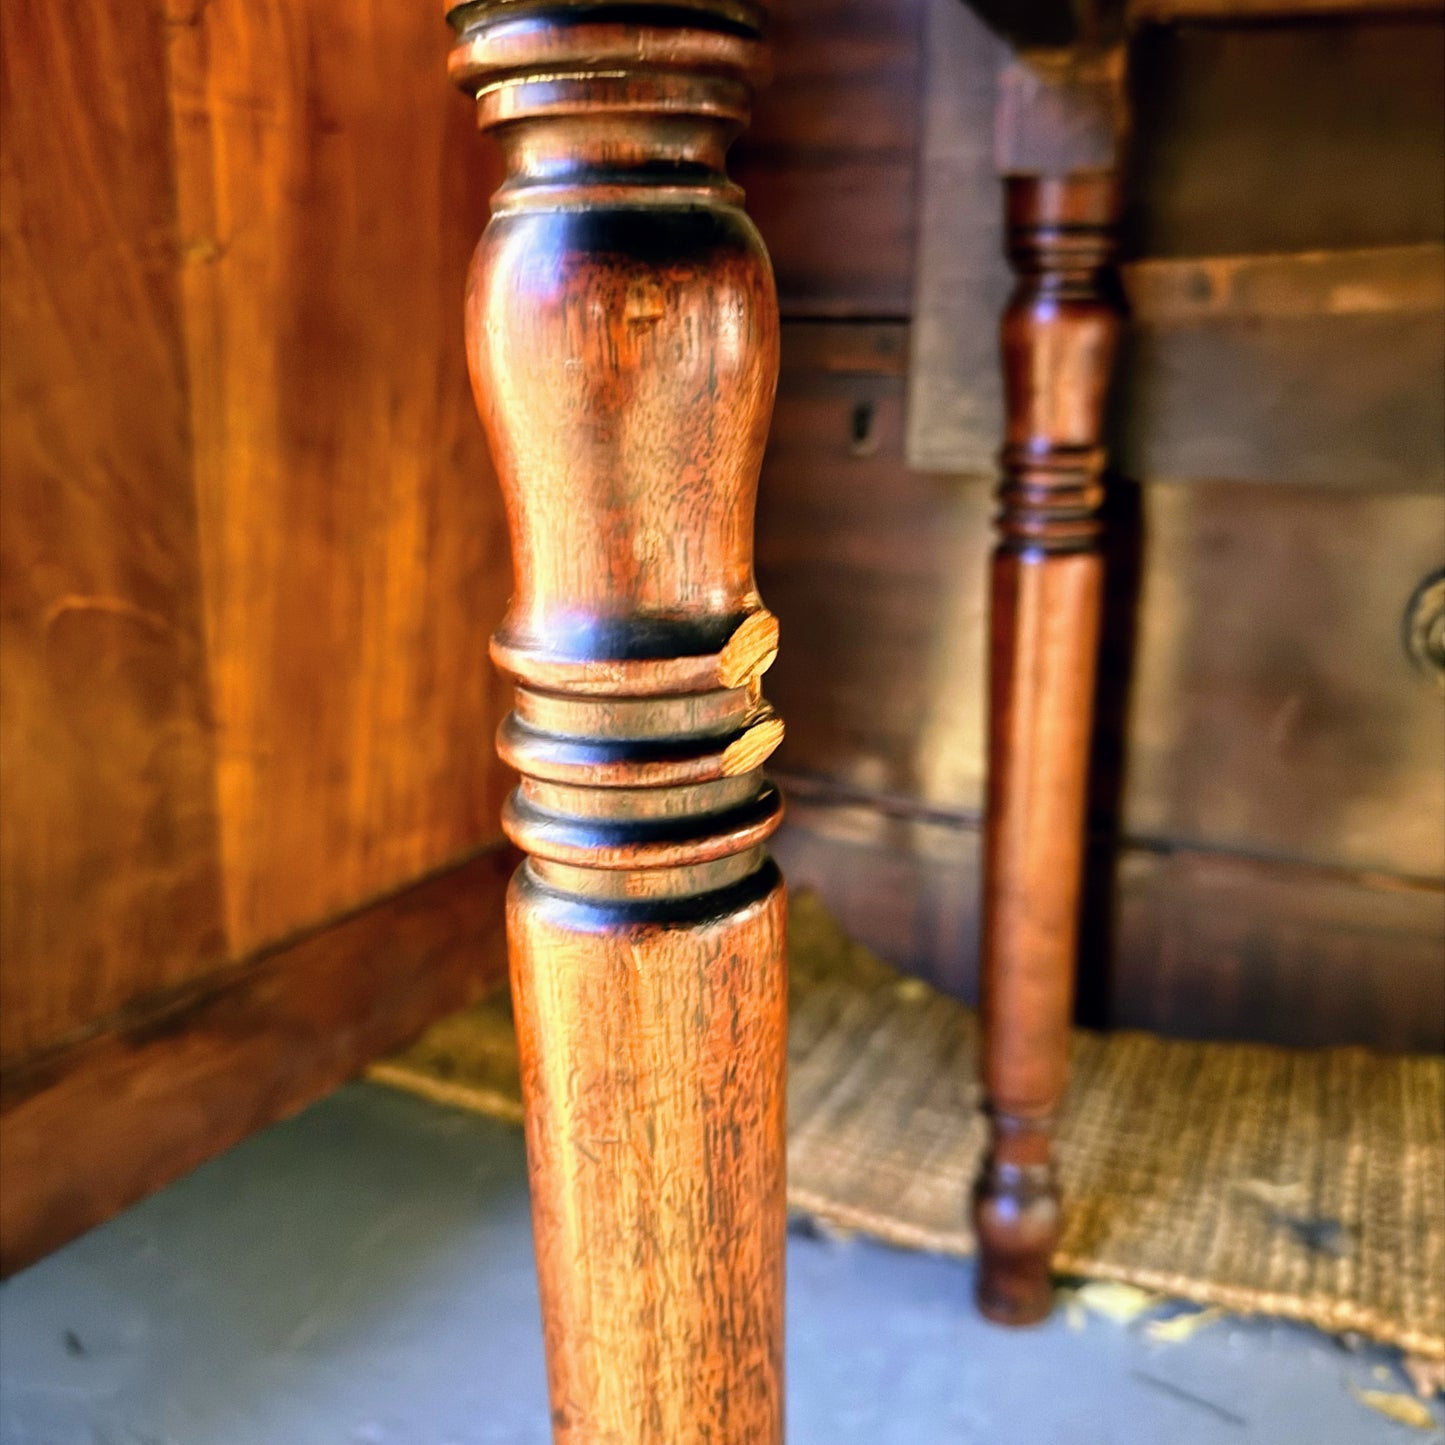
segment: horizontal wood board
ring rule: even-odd
[[[1152,850],[1096,837],[1087,863],[1077,1015],[1088,1026],[1145,1028],[1175,1037],[1254,1040],[1300,1047],[1358,1044],[1389,1050],[1435,1053],[1445,1048],[1445,888],[1411,886],[1386,878],[1183,850]],[[774,848],[792,888],[817,891],[850,935],[896,966],[974,1004],[977,1000],[981,834],[975,825],[830,792],[813,782],[782,779],[790,814]]]

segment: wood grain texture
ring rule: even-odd
[[[1002,386],[994,330],[979,319],[1001,315],[1013,287],[1003,241],[1001,185],[996,165],[994,124],[999,74],[1008,63],[1009,49],[968,6],[952,0],[926,0],[927,50],[919,141],[919,216],[912,304],[911,364],[908,379],[907,458],[915,469],[993,477],[1003,420]]]
[[[640,924],[620,931],[616,917],[586,915],[561,895],[546,895],[521,874],[514,885],[510,913],[514,1006],[519,1039],[555,1438],[559,1441],[773,1441],[782,1439],[783,1331],[782,1304],[787,983],[783,892],[772,885],[744,904],[687,927]]]
[[[173,1180],[256,1129],[295,1112],[382,1054],[405,1044],[437,1016],[473,1000],[505,970],[501,905],[513,856],[495,848],[330,926],[127,1012],[100,1034],[5,1073],[0,1101],[0,1153],[4,1160],[0,1205],[0,1272],[10,1273]]]
[[[1445,744],[1438,691],[1410,665],[1399,634],[1410,596],[1445,551],[1445,512],[1437,495],[1352,496],[1323,489],[1302,492],[1240,485],[1147,489],[1142,504],[1143,565],[1137,600],[1135,662],[1129,690],[1122,804],[1124,831],[1135,837],[1188,840],[1221,851],[1302,861],[1421,880],[1445,880]]]
[[[1130,101],[1134,124],[1124,223],[1125,251],[1130,258],[1268,254],[1435,243],[1445,240],[1445,176],[1438,162],[1445,138],[1445,32],[1437,15],[1318,20],[1308,24],[1183,25],[1152,28],[1135,37],[1130,60]]]
[[[1445,244],[1435,243],[1213,257],[1144,259],[1127,264],[1120,270],[1130,315],[1152,326],[1176,326],[1214,321],[1258,322],[1281,318],[1432,315],[1445,309]]]
[[[760,495],[757,556],[760,581],[785,626],[789,642],[771,676],[770,690],[789,723],[778,766],[857,790],[913,797],[926,807],[964,808],[976,818],[982,808],[986,610],[991,487],[985,482],[909,469],[903,457],[908,327],[871,327],[873,346],[839,336],[836,327],[793,323],[784,328],[779,396]]]
[[[1137,310],[1128,336],[1114,403],[1114,453],[1127,474],[1162,481],[1218,480],[1411,490],[1428,494],[1445,480],[1445,305],[1425,304],[1411,277],[1397,274],[1394,249],[1355,269],[1375,305],[1344,308],[1321,296],[1318,311],[1284,310],[1289,301],[1306,302],[1313,263],[1309,253],[1281,264],[1261,257],[1253,270],[1261,285],[1239,312],[1207,314],[1181,307],[1169,314],[1174,296],[1148,295],[1153,275],[1146,269],[1136,289],[1167,307],[1164,317]],[[1197,281],[1230,265],[1213,257],[1190,267]],[[1278,291],[1266,289],[1268,271],[1292,273]],[[1445,261],[1445,251],[1421,248],[1437,265]]]
[[[0,425],[3,622],[0,861],[4,1004],[0,1056],[9,1111],[3,1128],[6,1259],[30,1258],[317,1093],[465,996],[467,948],[487,934],[477,914],[425,889],[371,945],[342,929],[341,957],[300,951],[295,971],[254,951],[385,894],[493,839],[504,774],[485,743],[502,703],[482,642],[506,590],[505,533],[479,431],[464,398],[458,297],[485,201],[445,156],[469,142],[465,105],[437,88],[437,16],[383,6],[338,12],[280,0],[273,5],[9,6],[3,18]]]
[[[225,0],[195,8],[178,0],[169,13],[170,92],[184,261],[182,277],[226,892],[231,950],[241,953],[411,878],[491,836],[506,780],[484,744],[504,709],[504,692],[485,662],[484,640],[506,597],[504,522],[482,440],[467,404],[458,302],[496,159],[469,138],[466,106],[437,86],[437,16],[426,7],[368,3],[339,10],[315,0]]]
[[[1307,1046],[1353,1042],[1386,1051],[1440,1054],[1445,1048],[1445,884],[1266,863],[1231,856],[1128,852],[1116,866],[1112,966],[1099,970],[1109,989],[1108,1016],[1122,1027],[1156,1029],[1214,1039],[1255,1038]]]
[[[1114,169],[1062,173],[1013,173],[1006,178],[1006,238],[1018,284],[1001,321],[1005,422],[990,591],[987,790],[983,887],[981,1071],[990,1123],[988,1151],[975,1190],[973,1218],[981,1249],[977,1296],[983,1312],[1003,1324],[1034,1324],[1053,1307],[1049,1263],[1062,1226],[1051,1141],[1066,1082],[1076,963],[1094,698],[1103,595],[1104,410],[1123,320],[1113,266],[1120,198]],[[1099,85],[1089,82],[1082,103],[1092,111]],[[1066,118],[1074,96],[1066,84],[1059,100]]]
[[[781,1441],[786,977],[782,880],[761,849],[780,819],[780,798],[760,773],[783,728],[760,693],[779,635],[752,576],[753,507],[777,375],[778,303],[766,252],[723,166],[764,70],[759,11],[747,0],[698,0],[623,18],[607,10],[577,16],[554,0],[479,1],[453,10],[452,77],[476,99],[480,126],[497,131],[508,171],[469,275],[466,336],[475,398],[503,482],[517,584],[491,653],[519,684],[498,748],[521,775],[503,824],[528,857],[509,892],[508,925],[554,1438],[561,1445]]]
[[[831,780],[793,777],[782,771],[776,775],[787,799],[788,814],[772,845],[794,893],[807,890],[819,894],[847,934],[905,973],[923,979],[956,998],[976,1007],[981,926],[982,827],[979,818],[964,819],[932,813],[906,797],[879,797],[849,790]]]
[[[195,506],[192,494],[165,91],[164,31],[156,12],[102,4],[82,10],[22,0],[0,18],[0,530],[0,767],[0,957],[3,961],[0,1057],[6,1064],[84,1028],[139,993],[182,983],[224,961],[212,722],[207,694]]]
[[[749,207],[768,246],[776,272],[782,313],[786,317],[880,318],[906,316],[911,308],[914,239],[917,213],[916,150],[923,50],[921,0],[791,0],[772,8],[768,29],[774,80],[759,98],[753,123],[737,145],[731,169],[748,194]]]

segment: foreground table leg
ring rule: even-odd
[[[778,328],[773,279],[763,247],[722,167],[726,146],[743,124],[761,61],[757,9],[746,0],[686,0],[617,17],[565,3],[487,0],[455,10],[452,69],[502,143],[508,170],[469,281],[468,343],[476,396],[507,498],[516,570],[516,594],[491,651],[519,685],[498,746],[522,777],[503,821],[527,857],[510,890],[508,924],[555,1440],[573,1445],[773,1445],[782,1437],[785,983],[783,886],[762,845],[779,820],[780,801],[760,770],[782,733],[758,686],[775,652],[777,627],[757,596],[752,569],[753,501],[776,381]]]
[[[983,972],[984,1080],[991,1121],[990,1150],[974,1203],[980,1252],[979,1303],[985,1315],[1020,1325],[1044,1318],[1051,1306],[1049,1262],[1061,1225],[1052,1151],[1054,1121],[1066,1083],[1085,823],[1086,783],[1102,585],[1098,512],[1102,497],[1102,416],[1120,320],[1108,277],[1119,200],[1114,176],[1107,171],[1061,176],[1011,176],[1006,182],[1009,255],[1020,280],[1002,324],[1007,416],[998,543],[992,566],[989,787],[985,864]]]

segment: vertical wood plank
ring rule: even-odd
[[[1006,46],[971,9],[952,0],[926,0],[928,36],[919,151],[920,204],[908,393],[906,457],[912,468],[994,477],[1003,412],[1002,386],[998,371],[996,329],[988,319],[1002,314],[1013,284],[1002,241],[1002,185],[994,164],[994,118],[999,72],[1007,57]]]
[[[506,597],[508,570],[500,504],[467,392],[459,312],[465,271],[488,195],[465,103],[449,94],[439,59],[440,13],[372,0],[340,8],[310,0],[175,0],[170,13],[173,121],[185,263],[183,285],[212,687],[219,746],[219,793],[228,923],[236,950],[247,950],[425,871],[493,833],[504,786],[488,744],[504,699],[485,657],[485,639]]]
[[[18,0],[0,13],[0,326],[0,652],[0,761],[5,795],[0,817],[0,957],[3,961],[0,1055],[7,1062],[83,1028],[133,998],[204,973],[223,957],[211,725],[206,684],[180,321],[175,281],[175,234],[162,24],[154,7],[101,3],[81,8]]]

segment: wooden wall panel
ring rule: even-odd
[[[1408,598],[1445,552],[1445,512],[1436,496],[1221,484],[1161,486],[1117,487],[1109,651],[1102,684],[1104,727],[1098,812],[1132,838],[1431,879],[1445,878],[1445,755],[1438,692],[1409,665],[1399,637]],[[795,325],[785,329],[783,378],[759,506],[759,581],[785,632],[769,691],[790,727],[777,766],[880,799],[901,798],[962,818],[975,819],[982,804],[983,668],[991,484],[910,470],[902,459],[903,331],[882,327],[873,352],[847,331]],[[1123,779],[1109,777],[1108,756],[1123,751]]]
[[[1445,247],[1438,244],[1132,264],[1123,273],[1133,321],[1128,330],[1113,397],[1112,454],[1117,469],[1134,477],[1294,483],[1429,491],[1445,484]]]
[[[1099,837],[1091,850],[1083,931],[1079,1013],[1086,1024],[1147,1028],[1178,1037],[1251,1039],[1303,1047],[1352,1044],[1427,1053],[1445,1048],[1445,971],[1439,966],[1445,927],[1445,889],[1373,876],[1243,858],[1132,847]],[[838,796],[812,783],[789,790],[789,817],[774,846],[791,888],[816,890],[852,936],[898,967],[972,1003],[977,999],[980,831],[968,822]]]
[[[916,149],[922,59],[921,0],[784,0],[772,11],[773,83],[758,98],[751,126],[734,148],[730,170],[747,191],[748,206],[771,251],[783,317],[900,318],[910,311],[916,203]]]
[[[763,594],[783,625],[783,646],[769,677],[769,693],[788,725],[777,767],[832,779],[852,789],[916,798],[926,805],[977,810],[981,795],[987,550],[990,544],[991,488],[976,481],[910,470],[902,460],[906,328],[876,328],[881,346],[873,353],[833,328],[786,325],[779,395],[760,493],[756,564]]]
[[[1143,505],[1144,557],[1136,613],[1136,656],[1129,709],[1122,826],[1129,835],[1411,877],[1445,880],[1445,739],[1439,690],[1410,666],[1401,642],[1401,623],[1412,592],[1445,556],[1445,509],[1438,495],[1365,494],[1222,485],[1147,488]]]
[[[849,934],[892,965],[976,1006],[978,999],[978,976],[981,833],[977,826],[904,808],[889,812],[870,799],[851,799],[813,781],[790,783],[784,779],[789,814],[772,847],[792,891],[816,891]]]
[[[219,752],[219,790],[228,928],[233,951],[244,951],[422,873],[495,832],[504,783],[489,740],[507,698],[486,660],[486,639],[504,604],[510,576],[500,500],[468,394],[461,331],[463,279],[497,176],[465,102],[445,83],[445,29],[433,8],[369,0],[339,8],[316,0],[178,0],[172,17],[171,86],[184,265],[183,286],[211,675]]]
[[[19,0],[0,16],[0,284],[0,603],[0,930],[1,1269],[14,1268],[327,1089],[499,976],[506,853],[491,849],[505,779],[490,742],[505,699],[485,654],[511,575],[499,500],[469,396],[460,328],[464,273],[496,171],[445,77],[446,30],[437,12],[379,4],[336,12],[308,2],[64,6]]]
[[[15,0],[0,11],[0,375],[0,690],[0,875],[1,1059],[6,1062],[84,1027],[133,998],[203,973],[224,958],[211,724],[203,647],[195,507],[191,489],[161,16],[148,7],[74,6]]]
[[[1136,259],[1122,268],[1131,321],[1118,368],[1109,440],[1114,469],[1145,480],[1221,480],[1431,490],[1445,482],[1445,281],[1445,36],[1438,21],[1402,19],[1390,23],[1149,32],[1132,47],[1130,69],[1137,104],[1126,240]],[[1003,420],[995,328],[979,319],[999,316],[1012,283],[1003,255],[1000,185],[990,142],[1001,48],[976,19],[950,0],[932,0],[919,181],[922,196],[907,456],[919,468],[992,475]]]
[[[994,141],[997,76],[1009,57],[1007,47],[968,6],[949,0],[925,0],[928,39],[919,148],[920,216],[914,277],[912,356],[908,385],[907,454],[911,465],[922,469],[993,475],[1003,423],[1003,394],[999,357],[999,321],[1015,283],[1004,252],[1002,184],[997,175]]]
[[[1421,886],[1385,876],[1283,866],[1235,856],[1125,851],[1116,870],[1111,969],[1105,975],[1107,1015],[1114,1024],[1207,1038],[1255,1038],[1304,1046],[1356,1043],[1386,1050],[1429,1052],[1445,1051],[1445,890],[1438,882]]]
[[[1197,25],[1143,30],[1133,46],[1130,69],[1135,118],[1125,223],[1130,253],[1142,256],[1202,256],[1408,245],[1445,239],[1445,43],[1438,8],[1435,16],[1318,19],[1308,24]]]
[[[0,1060],[5,1067],[0,1147],[25,1138],[33,1162],[91,1111],[64,1160],[79,1180],[91,1145],[109,1161],[90,1196],[34,1162],[32,1213],[76,1228],[332,1082],[460,996],[495,963],[493,864],[477,861],[472,913],[427,884],[414,894],[282,948],[254,951],[403,885],[492,836],[505,783],[489,739],[506,699],[484,656],[510,577],[499,500],[468,397],[460,333],[462,277],[497,169],[444,78],[440,12],[367,0],[341,10],[313,0],[154,0],[75,7],[16,0],[0,16],[0,417],[0,770]],[[1086,1012],[1170,1030],[1438,1047],[1444,798],[1438,699],[1398,655],[1398,609],[1442,546],[1438,498],[1149,487],[1119,490],[1086,957]],[[903,466],[907,354],[941,327],[991,366],[1003,263],[991,239],[962,323],[931,310],[913,327],[840,324],[910,315],[917,226],[996,227],[996,184],[950,191],[919,173],[926,0],[795,0],[776,12],[776,79],[735,159],[779,273],[788,327],[784,383],[759,516],[759,579],[785,627],[773,694],[790,724],[781,762],[795,807],[778,849],[795,885],[821,886],[852,931],[893,960],[968,994],[975,949],[988,483]],[[1188,280],[1193,255],[1438,245],[1445,219],[1439,24],[1392,18],[1375,25],[1145,32],[1136,98],[1149,130],[1136,174],[1131,244]],[[990,87],[950,97],[978,121],[954,167],[987,160]],[[956,0],[940,0],[967,57],[993,52]]]

